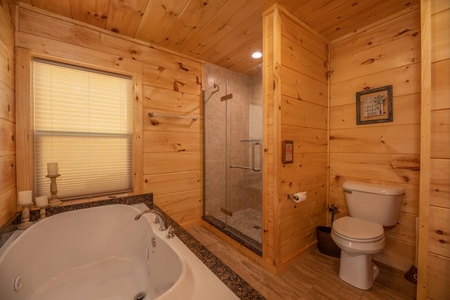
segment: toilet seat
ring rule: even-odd
[[[384,236],[384,231],[383,227],[379,224],[360,219],[355,218],[346,216],[338,219],[333,223],[332,228],[335,234],[340,237],[347,240],[352,241],[363,243],[369,243],[381,240]]]

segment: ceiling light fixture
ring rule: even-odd
[[[252,57],[256,59],[261,58],[262,57],[262,53],[257,51],[253,53],[252,52]]]

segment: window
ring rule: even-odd
[[[58,196],[61,200],[120,193],[131,191],[133,174],[132,161],[132,81],[130,77],[38,59],[33,59],[34,83],[33,89],[34,141],[34,177],[35,195],[49,195],[49,185],[50,181],[47,177],[47,162],[58,162],[60,176],[57,180]]]

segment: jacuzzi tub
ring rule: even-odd
[[[40,221],[25,231],[16,231],[0,250],[0,299],[16,300],[93,299],[239,299],[176,237],[169,240],[166,236],[168,231],[159,231],[159,225],[153,223],[154,215],[146,214],[136,221],[135,217],[141,210],[148,209],[143,203],[135,206],[121,205],[111,205],[84,209],[58,214]]]

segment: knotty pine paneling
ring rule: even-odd
[[[166,68],[159,65],[144,63],[143,66],[143,84],[169,90],[180,92],[184,92],[200,96],[201,90],[201,86],[200,77],[195,75]]]
[[[430,185],[430,205],[439,207],[443,207],[450,208],[450,170],[450,159],[431,159]]]
[[[182,13],[176,16],[176,21],[179,26],[170,28],[170,32],[160,40],[159,46],[179,51],[197,35],[202,28],[209,23],[210,19],[214,17],[223,7],[223,3],[211,1],[212,2],[193,1],[189,1],[182,11]],[[157,24],[156,28],[159,28],[160,24]],[[258,26],[260,31],[262,29]]]
[[[15,125],[13,122],[7,121],[0,119],[0,131],[2,134],[0,137],[0,156],[13,155],[15,155]]]
[[[331,73],[333,84],[364,76],[410,65],[415,62],[420,62],[420,19],[419,8],[413,10],[407,9],[404,14],[397,17],[392,17],[378,23],[378,25],[370,26],[361,32],[347,37],[332,43],[330,51],[332,65],[331,69]]]
[[[281,110],[282,120],[282,125],[287,125],[296,126],[300,128],[313,128],[325,130],[327,129],[327,123],[328,113],[326,107],[310,103],[310,102],[303,101],[300,99],[294,99],[287,97],[282,96]]]
[[[450,131],[450,109],[446,109],[444,110],[436,110],[432,111],[431,116],[431,128],[433,135],[431,146],[431,157],[437,159],[441,158],[450,160],[450,137],[449,139]]]
[[[332,143],[329,150],[336,153],[394,153],[417,154],[420,148],[420,141],[417,133],[420,129],[420,124],[408,124],[406,125],[375,127],[368,126],[362,130],[359,128],[349,128],[341,130],[330,130],[330,140]]]
[[[7,48],[5,44],[0,43],[0,81],[8,85],[9,86],[14,86],[14,71],[13,73],[14,65],[14,53],[11,53],[10,49]]]
[[[179,152],[175,154],[173,153],[144,153],[143,160],[144,174],[152,175],[170,173],[192,171],[196,171],[201,170],[201,154],[198,152]]]
[[[326,199],[327,195],[327,188],[326,183],[327,179],[325,175],[321,177],[313,177],[287,181],[285,180],[281,181],[280,191],[282,195],[281,197],[283,214],[288,214],[291,210],[295,210],[299,204],[294,202],[290,199],[288,199],[288,194],[292,195],[294,193],[301,190],[307,192],[307,199],[300,204],[305,204],[310,202],[319,201],[322,199]]]
[[[350,56],[356,47],[360,51],[369,50],[379,46],[384,47],[387,43],[400,40],[417,40],[420,34],[420,23],[417,23],[420,17],[420,10],[416,8],[404,10],[397,15],[380,21],[364,28],[360,28],[358,34],[352,34],[337,40],[333,41],[334,47],[330,50],[331,59],[335,60]],[[385,28],[382,30],[377,30],[376,27],[381,25]]]
[[[386,82],[386,78],[390,78],[390,82],[395,88],[394,93],[394,97],[413,95],[419,95],[420,91],[420,63],[415,63],[409,65],[372,74],[367,74],[364,76],[350,79],[330,86],[331,92],[330,106],[333,108],[344,105],[354,105],[356,98],[355,91],[360,91],[377,87],[384,86]],[[394,121],[397,122],[397,117],[405,117],[401,115],[408,115],[408,113],[403,114],[397,114],[397,115]],[[400,109],[405,109],[408,107],[401,106]],[[394,108],[394,112],[398,112],[398,109]],[[398,101],[395,101],[394,104],[395,106]]]
[[[319,177],[326,174],[325,170],[327,169],[327,153],[310,153],[294,154],[294,163],[290,164],[286,164],[282,165],[282,181],[288,181],[305,178],[315,177]]]
[[[383,1],[375,3],[373,2],[360,2],[356,3],[351,1],[337,1],[342,4],[332,8],[332,10],[322,16],[326,18],[313,20],[308,24],[313,28],[331,40],[341,37],[341,32],[351,33],[361,29],[361,23],[369,24],[379,21],[381,17],[389,16],[399,11],[394,4],[396,4],[403,8],[410,6],[409,10],[419,8],[414,6],[417,2],[405,0],[385,2]],[[372,15],[368,10],[375,5],[376,5],[380,12]],[[337,18],[340,22],[338,24],[332,25]],[[330,6],[336,4],[330,4],[326,3]]]
[[[309,77],[320,82],[324,83],[326,86],[327,80],[328,62],[327,64],[328,57],[320,57],[315,53],[311,52],[307,49],[304,48],[306,44],[296,43],[289,39],[282,37],[282,52],[281,52],[283,64],[284,66],[288,66],[293,69],[299,73]]]
[[[20,32],[27,33],[52,40],[64,42],[64,43],[90,49],[94,49],[109,55],[117,55],[118,59],[129,59],[160,66],[162,68],[181,71],[201,77],[202,65],[194,59],[184,56],[165,51],[161,51],[149,45],[138,40],[130,39],[112,32],[99,30],[82,23],[60,17],[56,15],[34,10],[28,7],[21,7],[19,10],[19,24]],[[48,28],[58,28],[58,30],[49,31]],[[95,45],[91,42],[95,40]]]
[[[331,75],[336,83],[380,72],[395,68],[403,67],[412,63],[420,61],[420,38],[417,36],[409,40],[395,40],[379,46],[365,50],[359,51],[357,55],[344,57],[334,60],[332,58],[332,66]]]
[[[174,154],[178,152],[199,152],[202,148],[202,140],[201,135],[197,132],[185,132],[181,135],[180,132],[172,131],[153,131],[149,130],[144,132],[144,141],[143,139],[144,147],[144,152],[154,153],[161,152],[171,153]]]
[[[431,1],[431,67],[431,148],[430,181],[429,216],[428,239],[427,282],[426,291],[427,298],[434,299],[446,299],[450,297],[450,290],[448,284],[450,277],[448,270],[450,269],[450,242],[449,235],[450,229],[449,225],[450,215],[450,128],[449,120],[450,116],[450,90],[449,86],[450,72],[450,29],[449,25],[450,13],[450,1]]]
[[[442,207],[430,206],[430,216],[429,233],[429,238],[428,251],[439,255],[448,258],[450,257],[450,248],[448,245],[450,242],[450,235],[448,234],[450,231],[450,222],[447,221],[450,219],[450,209]]]
[[[311,128],[298,128],[297,126],[289,125],[281,125],[281,140],[292,140],[294,143],[294,153],[326,153],[327,151],[327,140],[328,136],[327,131],[323,129]]]
[[[16,187],[16,177],[15,156],[13,155],[1,155],[0,158],[0,176],[1,180],[0,183],[1,191],[3,192]]]
[[[431,56],[432,61],[436,62],[449,59],[449,53],[448,49],[450,49],[450,37],[448,33],[448,28],[449,26],[448,21],[450,18],[450,9],[447,8],[433,14],[431,21],[432,34],[431,45],[432,49]]]
[[[202,210],[203,204],[203,194],[202,190],[188,190],[183,192],[177,193],[172,193],[158,196],[154,198],[154,203],[159,207],[165,211],[175,220],[180,224],[183,224],[183,227],[187,228],[191,227],[198,226],[203,214]]]
[[[393,96],[393,109],[394,119],[391,125],[397,125],[420,124],[420,93],[413,93],[400,96]],[[352,104],[336,106],[331,106],[330,111],[332,112],[330,116],[330,131],[340,132],[344,132],[348,129],[356,126],[356,96],[354,96]],[[384,126],[387,124],[385,122],[380,124],[368,124],[362,127],[358,127],[360,130],[368,128]]]
[[[327,76],[328,66],[328,47],[324,39],[303,23],[283,10],[280,10],[281,35],[280,39],[281,77],[281,108],[280,122],[281,128],[281,139],[294,139],[294,162],[290,164],[282,164],[280,156],[275,163],[280,164],[281,185],[279,185],[279,197],[281,203],[279,220],[281,245],[280,258],[282,264],[286,264],[295,257],[308,248],[316,241],[315,231],[317,226],[326,224],[327,214],[327,169],[328,163],[326,134],[328,121],[328,80]],[[287,198],[287,193],[293,193],[307,190],[307,200],[299,204],[295,204],[292,200]]]
[[[450,270],[450,260],[446,257],[441,256],[429,251],[427,260],[428,264],[427,283],[426,290],[428,299],[448,299],[450,294],[449,286],[448,282],[449,279],[448,270]]]
[[[201,120],[182,119],[170,116],[147,117],[149,112],[156,112],[177,115],[194,115],[199,116],[201,103],[201,89],[202,63],[190,58],[152,47],[144,43],[68,19],[35,10],[29,7],[20,7],[16,46],[30,50],[46,57],[78,62],[86,65],[99,66],[108,70],[122,70],[136,77],[134,90],[137,105],[142,108],[135,110],[135,120],[140,124],[135,124],[136,132],[135,146],[139,148],[134,157],[137,165],[135,179],[137,180],[135,193],[147,193],[155,190],[155,201],[183,226],[200,225],[202,209],[202,147]],[[49,32],[48,28],[59,28]],[[170,189],[168,183],[172,184]]]
[[[191,94],[153,87],[146,85],[143,88],[143,99],[144,97],[143,106],[144,108],[155,109],[168,113],[187,113],[190,115],[200,115],[200,104],[198,100],[199,94]]]
[[[169,31],[173,23],[182,12],[184,8],[189,1],[185,0],[181,1],[170,1],[163,4],[159,1],[150,1],[145,10],[144,15],[137,30],[135,37],[141,40],[151,40],[159,43]]]
[[[283,79],[281,88],[283,95],[287,97],[304,101],[325,107],[329,106],[328,105],[328,85],[324,83],[311,78],[283,65],[281,67],[281,75]]]
[[[450,81],[450,58],[442,61],[434,62],[431,67],[432,79],[433,77],[431,94],[433,98],[431,105],[431,110],[446,109],[450,109],[450,85],[448,84]]]
[[[131,70],[138,70],[142,69],[142,62],[137,61],[130,58],[125,58],[117,54],[113,54],[106,52],[100,48],[97,49],[93,47],[80,46],[69,44],[63,40],[55,40],[27,33],[17,32],[16,37],[16,46],[26,49],[32,49],[37,52],[56,57],[73,61],[79,61],[85,64],[94,66],[100,64],[105,68],[112,70],[122,70],[126,71]]]
[[[276,66],[281,65],[280,58],[281,54],[279,48],[281,31],[279,21],[279,12],[275,6],[264,13],[263,18],[263,87],[262,92],[264,99],[263,135],[264,133],[263,144],[264,149],[263,160],[263,245],[263,259],[274,266],[275,271],[279,269],[280,252],[279,221],[279,188],[278,183],[280,180],[278,160],[280,153],[280,126],[279,122],[280,116],[280,110],[279,112],[281,94],[280,89],[281,84],[280,75],[280,71]]]
[[[348,176],[358,178],[362,181],[369,180],[375,180],[401,186],[403,184],[419,184],[420,168],[419,155],[403,154],[390,154],[384,153],[380,154],[368,153],[338,153],[332,152],[330,155],[330,174],[335,177]]]
[[[156,196],[167,194],[176,193],[182,192],[188,190],[202,190],[203,175],[202,171],[185,171],[187,172],[167,173],[165,174],[147,175],[144,176],[144,192],[152,192]]]
[[[16,171],[15,156],[16,152],[15,145],[15,71],[14,48],[14,34],[15,30],[14,25],[15,21],[14,17],[15,11],[14,1],[7,0],[0,3],[0,227],[13,217],[16,212]]]
[[[121,1],[109,1],[106,24],[106,29],[128,36],[134,37],[137,30],[143,17],[143,14],[148,4],[149,0],[145,0],[141,1],[133,1],[129,2]]]
[[[15,120],[15,108],[14,89],[8,86],[4,83],[0,81],[0,119],[3,120],[9,121],[13,123]]]
[[[330,200],[337,203],[340,211],[335,217],[341,217],[347,214],[341,184],[347,180],[352,180],[382,184],[402,186],[406,192],[397,226],[385,232],[387,242],[384,251],[374,258],[406,271],[415,262],[415,220],[418,215],[420,168],[419,156],[420,148],[420,9],[416,7],[407,9],[397,14],[363,28],[354,33],[332,42],[330,47],[331,61],[330,84],[331,97],[330,110]],[[393,109],[394,121],[376,124],[356,125],[356,92],[387,85],[393,85]]]
[[[7,222],[15,215],[16,209],[16,187],[14,186],[10,188],[5,188],[1,185],[2,191],[0,194],[0,218],[2,226],[5,222]],[[1,163],[0,161],[0,167],[4,167]]]
[[[136,38],[158,47],[170,48],[171,51],[194,57],[225,68],[232,67],[234,72],[250,74],[262,60],[250,58],[251,53],[256,50],[261,50],[261,17],[264,12],[276,3],[281,6],[324,36],[329,41],[357,31],[362,27],[410,7],[418,6],[419,0],[391,0],[387,2],[380,0],[360,0],[356,3],[346,0],[334,0],[330,2],[318,3],[308,0],[229,0],[225,1],[169,0],[112,1],[102,0],[19,0],[18,3],[23,6],[27,4],[82,22],[118,33],[131,38]],[[301,38],[309,45],[306,36],[302,33]],[[294,26],[290,30],[296,35]]]

